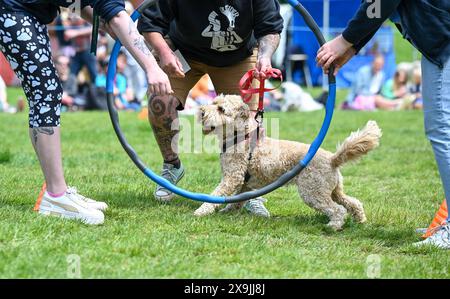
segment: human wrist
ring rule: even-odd
[[[338,36],[338,38],[341,42],[343,44],[348,48],[352,47],[355,44],[351,42],[349,38],[345,36],[345,32],[344,32]]]

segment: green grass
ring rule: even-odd
[[[394,47],[396,55],[396,62],[397,64],[403,62],[411,62],[415,60],[420,60],[421,56],[421,54],[411,46],[411,44],[405,39],[404,39],[402,35],[393,24],[391,24],[393,29],[394,35]]]
[[[381,147],[356,164],[348,165],[343,169],[346,192],[360,199],[365,205],[369,223],[360,226],[349,219],[343,232],[334,233],[325,228],[328,219],[309,208],[300,200],[294,187],[286,187],[267,195],[267,206],[274,217],[267,220],[255,218],[243,212],[200,218],[192,216],[199,203],[180,198],[167,205],[156,203],[151,196],[155,186],[134,167],[118,143],[106,112],[63,114],[63,141],[64,163],[68,182],[93,198],[107,201],[110,206],[104,226],[92,227],[76,222],[40,216],[31,211],[43,181],[39,167],[28,138],[26,113],[11,115],[0,114],[0,278],[66,278],[70,269],[67,259],[72,253],[80,257],[83,278],[296,278],[366,278],[368,256],[374,254],[381,256],[381,278],[449,278],[449,252],[432,249],[416,249],[410,245],[419,239],[413,229],[428,225],[443,198],[443,193],[431,149],[424,135],[421,112],[351,112],[337,111],[324,145],[325,149],[333,151],[337,143],[371,119],[377,120],[384,132]],[[211,192],[220,179],[218,156],[214,154],[183,154],[182,159],[187,169],[187,174],[180,185],[196,192]],[[145,161],[154,169],[159,169],[161,161],[154,139],[146,122],[138,120],[135,113],[123,113],[121,123],[130,141]],[[268,114],[267,118],[280,118],[281,138],[311,142],[322,121],[322,112],[312,113]]]

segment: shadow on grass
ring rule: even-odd
[[[336,239],[341,238],[346,241],[367,242],[379,245],[383,247],[393,249],[402,247],[418,240],[413,228],[408,227],[388,226],[384,226],[373,223],[360,224],[355,222],[349,217],[342,231],[336,232],[327,227],[328,219],[327,217],[318,213],[314,213],[291,215],[279,215],[273,214],[270,219],[259,218],[251,215],[244,210],[236,211],[228,213],[218,213],[212,216],[203,218],[200,220],[193,215],[193,211],[201,205],[202,203],[179,197],[174,198],[172,202],[166,204],[157,202],[153,197],[151,188],[146,191],[132,194],[132,200],[129,192],[124,191],[108,192],[92,194],[98,198],[108,198],[113,199],[110,203],[112,207],[121,209],[136,210],[137,212],[148,209],[165,209],[165,212],[170,212],[177,210],[180,212],[173,215],[174,217],[181,216],[185,220],[190,217],[197,222],[197,221],[209,227],[208,222],[212,225],[222,224],[227,226],[232,231],[234,227],[239,226],[239,229],[246,228],[250,232],[260,234],[271,234],[273,231],[275,234],[284,228],[293,228],[298,229],[299,233],[315,236],[322,236],[331,237]]]
[[[101,198],[114,199],[109,201],[113,205],[118,208],[133,209],[152,208],[156,208],[169,205],[179,207],[185,207],[190,209],[194,209],[198,207],[200,203],[187,199],[177,196],[169,203],[163,203],[156,201],[153,195],[153,188],[149,188],[148,190],[141,192],[135,193],[131,193],[128,191],[104,192],[98,192],[91,195],[95,198]]]

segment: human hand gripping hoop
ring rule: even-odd
[[[127,141],[120,127],[118,113],[114,106],[113,83],[116,71],[117,59],[121,46],[120,42],[116,41],[110,57],[109,66],[107,76],[107,101],[110,117],[116,134],[121,144],[131,159],[135,164],[145,175],[156,183],[164,187],[178,195],[187,198],[198,201],[219,204],[241,202],[264,195],[273,191],[284,185],[300,173],[304,169],[314,157],[321,145],[328,131],[332,118],[335,104],[336,90],[335,78],[331,69],[328,76],[329,86],[329,91],[325,116],[322,126],[317,136],[311,145],[306,155],[296,166],[272,183],[258,190],[243,193],[227,197],[212,196],[207,194],[196,193],[185,190],[172,184],[165,179],[159,176],[144,164],[130,144]],[[322,34],[319,27],[304,7],[296,0],[288,0],[289,4],[293,6],[296,11],[301,14],[305,22],[315,35],[318,41],[321,46],[325,43],[325,39]],[[147,0],[130,16],[135,22],[146,8],[156,4],[157,0]]]

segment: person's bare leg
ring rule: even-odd
[[[60,127],[39,127],[37,128],[30,128],[29,132],[32,143],[40,163],[45,179],[47,185],[47,189],[50,193],[57,194],[61,194],[67,190],[67,186],[65,181],[62,163],[62,159],[60,137]]]
[[[174,123],[178,118],[178,113],[177,108],[180,103],[178,99],[175,96],[170,95],[166,96],[151,96],[149,100],[149,112],[148,117],[165,163],[173,164],[178,168],[180,162],[177,151],[178,147],[178,138],[179,126]]]
[[[395,110],[401,102],[401,100],[387,100],[385,99],[381,96],[376,96],[375,103],[377,108],[378,108],[382,110]]]

